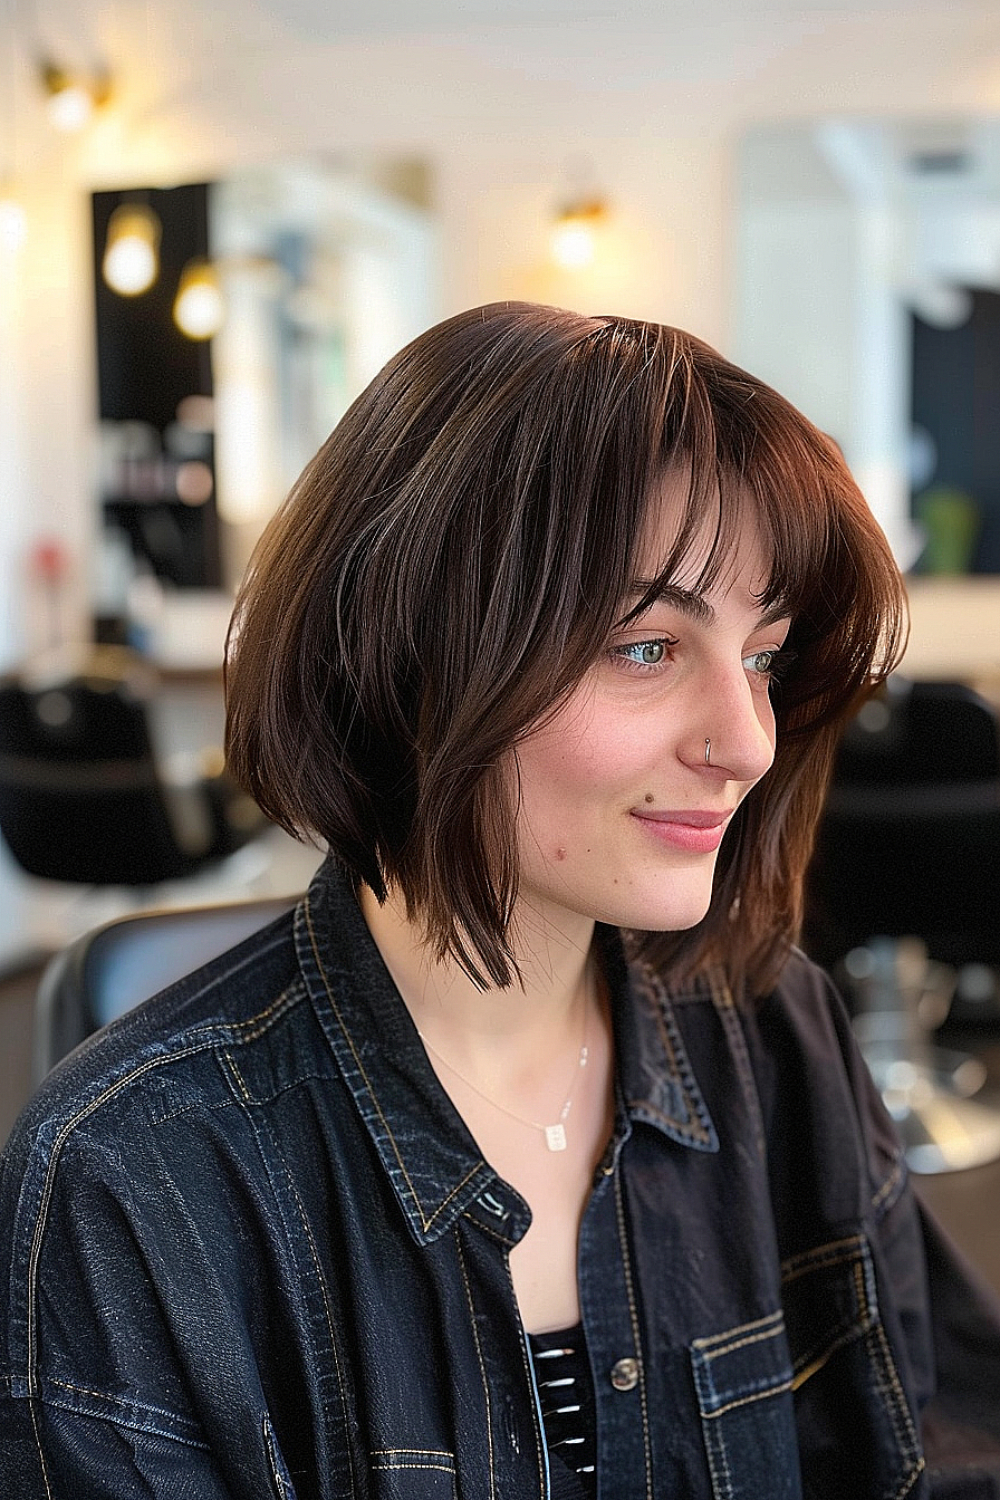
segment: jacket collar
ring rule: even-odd
[[[470,1212],[514,1244],[531,1222],[527,1205],[489,1166],[434,1074],[410,1017],[384,965],[343,870],[331,855],[323,864],[295,913],[295,940],[300,968],[315,1011],[416,1239],[427,1244],[446,1232],[461,1213]],[[668,996],[659,984],[627,967],[617,929],[598,928],[598,940],[612,997],[619,1091],[628,1119],[649,1124],[682,1146],[707,1151],[718,1151],[718,1138],[686,1056]]]

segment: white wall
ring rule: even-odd
[[[850,399],[855,309],[856,229],[852,207],[845,198],[840,202],[746,203],[741,213],[731,338],[733,358],[790,396],[809,418],[846,448],[852,420]]]

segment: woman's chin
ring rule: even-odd
[[[696,927],[707,915],[711,902],[711,887],[706,890],[672,894],[669,900],[655,900],[614,903],[607,914],[598,918],[610,924],[637,931],[660,932],[680,932]]]

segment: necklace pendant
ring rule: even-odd
[[[547,1148],[552,1152],[566,1151],[567,1145],[565,1130],[562,1122],[544,1127]]]

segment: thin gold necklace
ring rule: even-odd
[[[426,1049],[450,1072],[475,1094],[493,1108],[523,1125],[542,1132],[549,1152],[561,1152],[567,1150],[566,1123],[569,1116],[577,1084],[589,1057],[588,1036],[590,1004],[590,985],[588,985],[584,1017],[583,1039],[568,1092],[555,1122],[547,1125],[522,1116],[488,1095],[449,1062],[418,1029],[418,1035]]]

